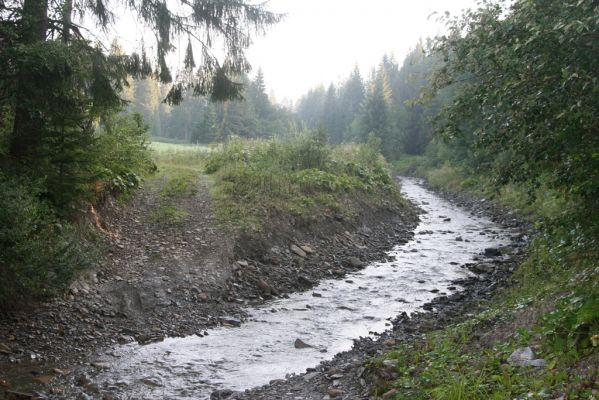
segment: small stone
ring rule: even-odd
[[[383,366],[384,366],[388,368],[396,368],[398,364],[398,360],[394,359],[387,359],[382,362]]]
[[[489,273],[494,271],[496,269],[495,268],[492,264],[484,263],[479,263],[481,264],[477,264],[472,267],[476,272],[483,273]]]
[[[307,256],[306,252],[297,246],[295,245],[291,245],[290,248],[291,251],[297,255],[303,258],[304,258]]]
[[[313,348],[313,346],[309,344],[306,343],[299,338],[295,340],[294,345],[295,348],[298,349]]]
[[[396,345],[396,340],[393,338],[391,338],[386,340],[382,343],[386,346],[392,346]]]
[[[239,260],[236,262],[239,266],[244,267],[248,267],[249,265],[249,263],[247,261],[243,260]]]
[[[206,293],[200,293],[196,296],[199,297],[197,298],[203,301],[207,301],[209,299],[209,295]]]
[[[533,351],[530,347],[523,347],[517,349],[509,356],[507,361],[510,365],[525,366],[543,367],[546,363],[544,359],[537,359]]]
[[[345,393],[343,390],[334,388],[330,388],[327,390],[327,394],[332,398],[335,398],[341,396]]]
[[[303,245],[299,247],[306,253],[309,254],[313,254],[314,252],[314,251],[310,246],[306,245]]]
[[[320,373],[316,372],[312,372],[304,375],[303,378],[305,382],[308,382],[320,375]]]
[[[398,392],[396,389],[391,389],[383,394],[382,397],[384,399],[390,399],[394,397]]]
[[[485,248],[484,251],[484,256],[487,257],[498,257],[502,255],[500,250],[496,248]]]
[[[264,280],[260,279],[258,282],[258,287],[265,293],[271,293],[272,289],[270,285],[266,282]]]
[[[355,268],[360,268],[364,266],[364,264],[359,258],[355,257],[349,257],[346,261],[346,262],[350,267]]]
[[[227,325],[235,327],[240,327],[242,323],[240,320],[230,317],[221,317],[219,318],[220,322],[224,325]]]
[[[322,297],[322,294],[315,292],[313,292],[312,295],[314,297]]]

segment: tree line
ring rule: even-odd
[[[300,131],[302,125],[294,113],[289,109],[272,102],[267,95],[263,72],[259,68],[252,80],[247,74],[240,75],[237,80],[242,83],[244,88],[240,93],[240,98],[215,103],[207,96],[186,95],[180,105],[172,106],[163,101],[169,89],[169,85],[162,85],[155,79],[134,80],[124,94],[125,99],[129,101],[128,110],[140,113],[149,124],[151,136],[155,139],[188,143],[206,143],[223,142],[234,136],[246,138],[270,138],[289,134]]]

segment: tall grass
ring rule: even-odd
[[[398,190],[385,161],[376,150],[366,145],[351,145],[332,147],[325,144],[315,135],[305,134],[288,139],[263,141],[233,140],[209,155],[206,164],[206,172],[214,176],[215,184],[214,194],[219,203],[222,217],[245,227],[258,227],[260,219],[273,210],[283,210],[302,216],[317,207],[333,212],[347,211],[345,197],[353,193],[359,193],[375,201],[387,201],[391,203],[398,200]]]

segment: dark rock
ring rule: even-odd
[[[229,389],[223,389],[221,390],[217,390],[212,392],[210,396],[210,400],[218,400],[229,399],[235,392]]]
[[[298,349],[313,348],[313,346],[309,344],[306,343],[299,338],[295,340],[294,345],[295,348]]]
[[[360,268],[364,266],[365,264],[359,258],[355,257],[349,257],[346,261],[347,265],[348,265],[353,268]]]
[[[484,256],[487,257],[498,257],[502,255],[501,251],[499,249],[495,248],[486,248],[484,251]]]

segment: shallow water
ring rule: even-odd
[[[112,349],[110,358],[103,360],[113,366],[93,378],[100,388],[132,398],[147,398],[207,399],[214,390],[226,388],[240,390],[262,385],[291,373],[300,373],[324,360],[332,359],[335,353],[350,349],[355,338],[386,330],[390,326],[388,319],[402,312],[413,312],[438,295],[430,291],[437,288],[441,293],[451,293],[452,280],[466,277],[471,273],[459,266],[470,261],[488,247],[497,247],[508,243],[508,233],[490,221],[469,214],[421,187],[415,179],[403,179],[402,186],[403,195],[424,209],[414,240],[391,251],[393,261],[373,264],[359,272],[348,275],[342,280],[325,280],[311,291],[292,295],[287,299],[273,301],[261,307],[249,310],[250,320],[238,328],[219,328],[210,330],[208,336],[202,337],[171,338],[159,343],[143,346],[132,344]],[[295,349],[294,341],[299,338],[314,348]],[[313,292],[323,296],[314,298]],[[459,235],[463,240],[455,241]]]

